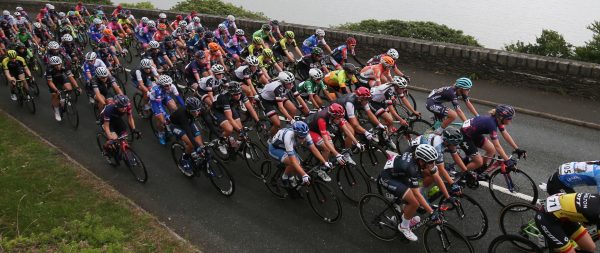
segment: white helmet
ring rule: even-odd
[[[108,77],[109,73],[108,69],[105,67],[101,66],[95,69],[97,70],[95,72],[96,76],[101,77]]]
[[[438,157],[438,153],[434,147],[428,144],[421,144],[416,147],[415,154],[415,158],[423,160],[423,161],[428,162],[434,161],[439,158]]]
[[[50,5],[52,4],[48,3],[44,5],[46,6],[44,7],[49,8],[49,6],[52,6]]]
[[[323,78],[323,74],[321,70],[317,68],[313,68],[309,70],[309,75],[312,79],[316,80],[317,79],[321,79]]]
[[[160,46],[159,42],[152,40],[154,41],[150,41],[149,44],[150,48],[155,49],[160,47]]]
[[[236,35],[240,36],[244,36],[245,34],[244,30],[240,29],[236,29],[235,34]]]
[[[166,19],[167,17],[168,16],[164,13],[161,13],[157,16],[161,19]]]
[[[92,61],[96,60],[97,56],[95,52],[89,52],[85,55],[85,59],[88,61]]]
[[[183,20],[179,22],[179,27],[185,27],[189,24],[184,20]]]
[[[170,76],[166,75],[162,75],[158,77],[157,83],[160,85],[164,86],[171,85],[173,82],[172,78]]]
[[[18,12],[23,11],[23,8],[21,6],[17,6],[16,9],[16,11],[20,11]]]
[[[71,42],[73,41],[73,39],[72,35],[68,34],[64,34],[62,38],[62,41]]]
[[[293,83],[295,79],[294,75],[291,73],[287,71],[283,71],[278,74],[278,78],[281,82],[286,83]]]
[[[211,67],[211,72],[212,70],[213,74],[219,74],[224,73],[225,70],[223,66],[219,64],[216,64]]]
[[[227,26],[224,24],[219,24],[218,27],[219,30],[226,31],[227,30]]]
[[[195,17],[191,20],[193,20],[193,22],[199,23],[201,21],[200,18],[201,17]]]
[[[408,80],[403,77],[399,76],[394,76],[393,81],[396,84],[398,88],[406,88],[408,85]]]
[[[145,58],[143,59],[142,59],[140,63],[141,67],[146,69],[148,68],[152,68],[152,61],[149,59]]]
[[[154,21],[150,20],[147,22],[147,26],[151,27],[149,28],[154,28],[156,27],[156,23]]]
[[[147,24],[149,20],[147,17],[142,17],[141,20],[142,23]]]
[[[50,64],[53,65],[57,65],[62,64],[62,59],[60,57],[56,56],[52,56],[49,60]]]
[[[55,8],[52,4],[48,4],[47,6],[49,10],[54,10]]]
[[[249,55],[246,59],[246,61],[249,65],[254,66],[258,66],[259,64],[258,58],[257,57],[253,55]]]
[[[8,10],[4,10],[3,13],[4,16],[6,16],[10,15],[10,12]]]
[[[42,24],[38,22],[34,22],[33,25],[34,27],[39,29],[40,28],[42,27]]]
[[[60,45],[59,46],[58,42],[54,41],[50,41],[47,46],[49,50],[50,49],[59,49]]]
[[[318,36],[325,36],[325,31],[321,29],[316,29],[315,35],[316,34]]]
[[[62,18],[66,17],[66,14],[63,12],[59,12],[58,14],[60,18]]]
[[[397,60],[399,58],[399,54],[397,50],[393,48],[390,48],[387,52],[386,54],[391,57],[395,60]]]
[[[227,18],[227,20],[231,22],[235,22],[235,17],[232,15],[228,15]]]
[[[15,17],[17,17],[21,16],[21,13],[18,11],[17,10],[14,14]]]
[[[93,21],[93,23],[97,25],[102,24],[102,20],[98,18],[95,18]]]

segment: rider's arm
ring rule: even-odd
[[[257,113],[252,105],[252,104],[246,97],[246,101],[242,102],[244,103],[244,105],[250,113],[251,117],[257,122],[259,121],[259,118]]]
[[[501,131],[501,133],[503,137],[514,149],[518,149],[518,145],[516,144],[512,138],[512,136],[507,132],[509,131],[503,130],[505,131]]]
[[[231,110],[232,109],[224,109],[224,113],[225,117],[229,123],[233,126],[234,130],[238,132],[241,132],[242,128],[242,126],[238,124],[237,124],[236,120],[233,119],[233,114]]]
[[[410,188],[411,191],[421,206],[425,209],[427,213],[433,213],[433,209],[430,207],[428,203],[422,195],[420,191],[420,188]]]
[[[429,172],[438,186],[442,192],[446,199],[449,198],[450,198],[450,196],[445,185],[445,184],[440,175],[440,173],[437,173],[437,167],[433,167],[435,168],[430,171]]]
[[[506,153],[502,147],[498,139],[492,139],[491,141],[493,144],[497,152],[505,161],[509,159],[508,155]]]
[[[113,90],[114,89],[116,94],[123,94],[123,93],[118,84],[114,81],[112,83]]]
[[[102,126],[103,129],[107,138],[111,139],[115,139],[115,136],[111,134],[110,127],[110,123],[109,118],[107,121],[107,117],[105,117],[104,122]]]
[[[478,116],[479,115],[472,103],[471,103],[469,99],[466,99],[465,102],[466,107],[468,108],[471,113],[473,113],[474,116]]]
[[[410,102],[406,96],[402,96],[401,99],[402,102],[405,106],[412,114],[416,115],[420,115],[420,113],[414,109],[411,102]]]
[[[346,138],[350,138],[353,144],[359,144],[358,140],[355,137],[349,128],[350,127],[345,124],[339,127],[343,128],[342,129],[346,137]]]
[[[68,71],[68,75],[67,73],[70,82],[74,87],[75,88],[79,89],[79,86],[76,80],[73,75],[70,71]]]

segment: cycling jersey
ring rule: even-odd
[[[310,79],[299,83],[297,88],[298,92],[304,95],[311,95],[316,93],[319,87],[323,90],[326,90],[327,88],[322,80],[320,82],[316,83],[314,80]]]
[[[244,81],[248,79],[257,79],[262,75],[262,71],[258,67],[254,72],[251,70],[249,65],[243,65],[234,70],[234,74],[238,81]]]
[[[225,91],[225,89],[223,88],[227,82],[227,79],[224,78],[220,79],[215,78],[217,77],[212,76],[208,76],[206,77],[202,77],[200,80],[198,88],[198,92],[202,95],[208,94],[208,92],[213,92],[213,96]]]
[[[468,120],[463,123],[461,130],[465,137],[472,138],[477,138],[483,136],[484,134],[488,134],[492,140],[497,140],[498,136],[497,130],[504,131],[505,129],[504,125],[498,124],[496,118],[493,116],[478,116]]]
[[[156,68],[152,67],[150,73],[147,72],[143,69],[137,69],[130,72],[132,78],[131,78],[133,82],[135,87],[138,88],[139,84],[139,81],[142,81],[145,87],[150,87],[154,86],[154,80],[158,75]]]
[[[17,77],[21,74],[24,74],[25,68],[27,64],[24,58],[18,55],[14,61],[7,57],[2,60],[2,65],[3,70],[8,70],[13,77]]]
[[[193,138],[202,135],[200,130],[195,123],[195,118],[188,112],[186,108],[180,106],[176,111],[172,113],[169,119],[172,126],[172,130],[175,135],[180,139],[186,134],[191,141]],[[195,144],[194,140],[191,142]]]
[[[371,95],[371,101],[374,102],[387,105],[392,105],[396,97],[395,87],[391,84],[386,84],[388,85],[382,85],[376,86],[370,89]],[[401,93],[399,97],[404,97],[405,93]]]
[[[296,154],[295,149],[296,145],[295,132],[290,128],[282,128],[272,137],[268,141],[269,146],[276,149],[280,149],[285,150],[285,153],[289,156],[295,156]],[[308,146],[314,144],[309,134],[305,139]],[[280,159],[279,157],[275,157],[276,159]],[[275,152],[269,152],[272,153],[277,153]]]
[[[348,85],[358,82],[358,81],[354,75],[350,78],[348,78],[348,77],[345,70],[336,70],[330,72],[326,75],[325,76],[324,81],[329,87],[336,88],[340,88],[338,89],[344,88]]]
[[[20,18],[16,19],[15,18],[15,23],[18,28],[23,27],[28,27],[25,25],[29,23],[29,22],[26,17],[21,16]]]
[[[104,108],[100,114],[100,118],[102,123],[109,122],[109,127],[111,132],[115,132],[120,136],[127,132],[127,128],[122,118],[123,115],[131,116],[132,112],[130,104],[123,113],[113,104],[109,104]]]
[[[114,89],[113,85],[117,85],[116,80],[114,77],[110,76],[104,81],[100,80],[100,78],[96,77],[91,81],[91,86],[95,91],[97,88],[101,95],[102,95],[106,98],[115,96],[116,95],[116,91]]]
[[[191,80],[192,83],[197,81],[196,80],[194,74],[198,74],[201,78],[203,72],[207,72],[210,68],[209,64],[205,62],[205,63],[198,62],[197,60],[193,60],[187,64],[184,69],[184,73],[185,77],[189,79],[188,84]]]
[[[436,164],[443,164],[444,162],[444,158],[443,154],[445,150],[444,143],[442,136],[431,133],[421,135],[414,138],[411,142],[411,146],[414,148],[419,145],[422,144],[428,144],[434,147],[436,150],[438,154],[438,159],[436,160]],[[455,148],[451,150],[449,149],[448,151],[453,154],[457,152]]]
[[[401,200],[409,189],[419,188],[419,180],[420,174],[416,164],[416,160],[411,152],[407,152],[400,155],[395,155],[386,162],[380,175],[379,183],[389,191]],[[434,166],[430,172],[434,175],[437,171],[437,167]]]
[[[155,116],[161,114],[166,115],[168,118],[169,116],[163,105],[168,103],[169,101],[173,100],[173,96],[177,100],[180,105],[184,105],[183,99],[179,95],[177,88],[173,84],[166,89],[159,85],[155,85],[155,86],[151,88],[149,94],[148,94],[153,112]]]
[[[53,82],[58,90],[60,91],[65,83],[70,83],[69,78],[67,77],[72,76],[72,72],[68,69],[63,68],[61,65],[61,69],[57,69],[51,66],[51,67],[46,69],[45,75],[47,80]],[[54,93],[54,90],[50,90],[51,93]]]
[[[253,33],[252,37],[259,37],[263,39],[263,41],[269,41],[269,37],[270,33],[269,32],[265,32],[261,29]]]
[[[274,55],[272,58],[268,58],[261,54],[262,55],[258,56],[259,67],[262,68],[268,69],[272,67],[273,67],[277,60],[276,59]]]
[[[376,65],[365,66],[360,72],[360,78],[367,81],[372,80],[380,82],[381,81],[380,79],[382,75],[389,75],[390,73],[390,69],[386,69],[380,64]]]
[[[155,49],[149,49],[144,53],[143,57],[146,58],[151,59],[156,65],[161,66],[162,66],[168,63],[167,62],[164,58],[165,55],[166,57],[166,52],[165,52],[159,48]]]
[[[346,111],[345,118],[347,119],[356,117],[355,113],[355,109],[370,110],[369,104],[367,102],[364,106],[360,104],[356,95],[352,93],[353,94],[346,94],[338,98],[337,98],[335,102],[343,106]]]
[[[100,40],[100,42],[105,42],[113,46],[116,45],[117,39],[114,35],[104,35]]]
[[[316,144],[320,145],[322,142],[322,137],[328,137],[328,139],[331,139],[330,134],[329,136],[328,126],[333,126],[331,127],[339,128],[343,127],[346,123],[345,119],[341,119],[337,126],[334,126],[335,122],[333,120],[331,116],[328,112],[326,108],[313,114],[306,118],[306,122],[309,128],[311,137]]]
[[[346,44],[339,46],[332,51],[331,57],[333,57],[339,64],[343,64],[346,63],[348,52],[348,48]],[[350,52],[351,55],[355,55],[355,52],[353,48]]]
[[[296,89],[294,85],[290,90],[285,88],[283,84],[279,80],[266,84],[260,93],[260,98],[268,102],[280,102],[284,101],[288,99],[288,93],[290,93],[295,97],[299,95],[298,91]]]
[[[226,92],[217,95],[211,107],[212,108],[211,112],[213,116],[214,121],[219,125],[228,119],[225,116],[225,111],[231,111],[233,120],[239,119],[239,111],[240,103],[245,103],[249,101],[247,97],[242,93],[239,100],[233,99],[231,93]]]
[[[85,61],[85,62],[83,65],[83,69],[84,73],[89,73],[93,77],[95,76],[95,72],[96,68],[101,67],[105,67],[106,69],[106,64],[100,59],[96,58],[96,59],[92,65],[89,61]],[[88,74],[84,75],[85,80],[87,81],[91,80],[87,77],[87,75]]]
[[[556,175],[552,176],[557,176],[561,183],[566,187],[570,188],[571,191],[573,187],[586,185],[591,186],[596,186],[599,193],[600,191],[600,161],[589,161],[587,162],[571,162],[563,164],[559,168]],[[550,182],[548,186],[548,190],[550,193]]]
[[[281,56],[285,55],[285,50],[286,52],[287,48],[288,45],[295,48],[296,47],[297,47],[296,41],[293,39],[289,40],[288,38],[283,38],[274,44],[272,48],[273,52],[280,55]]]
[[[312,35],[303,41],[302,48],[302,52],[306,55],[310,54],[313,48],[318,46],[321,45],[327,45],[327,44],[324,38],[319,39],[317,35],[315,34]]]
[[[428,104],[430,101],[437,104],[441,104],[445,102],[451,102],[455,108],[459,107],[458,101],[458,97],[459,97],[456,92],[456,87],[452,86],[448,86],[432,90],[428,96],[427,100]],[[469,98],[466,94],[461,96],[465,102],[469,100]]]

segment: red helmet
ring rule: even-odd
[[[371,93],[369,89],[365,87],[360,87],[355,90],[356,97],[357,96],[359,98],[369,98],[371,97]]]
[[[356,39],[353,37],[348,37],[346,41],[346,44],[349,45],[356,45],[357,43]]]
[[[116,8],[119,10],[123,9],[121,8],[123,7],[119,4]]]
[[[177,15],[176,18],[176,20],[180,21],[184,19],[183,18],[182,15]]]
[[[344,117],[345,113],[345,109],[340,104],[336,103],[332,103],[328,108],[328,111],[329,115],[335,118],[340,118]]]

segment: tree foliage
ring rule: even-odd
[[[269,19],[261,12],[254,12],[246,10],[242,8],[229,3],[225,3],[220,0],[188,0],[179,2],[170,10],[177,11],[183,11],[188,12],[194,10],[201,14],[224,15],[233,15],[236,17],[242,17],[251,19],[264,20]]]
[[[120,5],[124,8],[130,8],[147,9],[156,9],[156,8],[151,2],[147,1],[142,1],[144,2],[130,3],[121,3]]]
[[[586,42],[584,46],[575,48],[575,52],[578,60],[591,62],[600,63],[600,21],[595,21],[586,28],[593,32],[593,36],[591,40]]]
[[[572,58],[574,55],[573,46],[565,40],[563,36],[556,31],[544,29],[539,37],[536,38],[536,43],[532,44],[533,43],[525,43],[521,41],[505,46],[505,50],[509,51],[540,55],[547,56],[565,58]]]
[[[450,28],[448,26],[439,24],[432,22],[413,21],[391,20],[379,21],[372,19],[370,19],[355,23],[347,23],[336,27],[343,30],[345,30],[381,34],[419,39],[433,41],[444,42],[474,46],[481,46],[473,36],[463,34],[463,31]]]
[[[110,0],[50,0],[48,1],[55,2],[72,2],[76,3],[80,1],[83,3],[90,4],[110,5],[113,5],[113,2]]]

